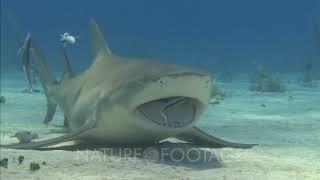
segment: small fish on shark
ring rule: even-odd
[[[211,135],[196,127],[196,123],[208,106],[212,87],[212,80],[210,74],[204,71],[171,64],[165,64],[148,59],[130,58],[119,56],[112,53],[95,21],[91,19],[90,23],[91,31],[91,40],[92,62],[91,66],[81,73],[76,75],[72,73],[70,64],[63,48],[60,48],[62,60],[63,72],[62,79],[58,82],[49,69],[44,57],[34,45],[31,50],[32,58],[47,100],[47,110],[43,123],[48,124],[52,120],[58,106],[65,113],[65,123],[70,129],[70,133],[54,138],[19,144],[0,145],[1,148],[20,149],[39,149],[69,141],[79,141],[107,145],[143,145],[156,143],[172,137],[200,147],[219,148],[229,147],[234,148],[250,148],[256,145],[230,142]]]
[[[22,47],[19,48],[18,53],[21,59],[21,67],[24,73],[25,78],[28,85],[28,88],[23,92],[38,92],[40,91],[35,89],[34,90],[33,85],[35,81],[35,74],[34,70],[32,66],[32,63],[30,55],[30,51],[32,47],[31,35],[28,33],[23,43]]]

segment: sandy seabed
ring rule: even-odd
[[[287,84],[289,90],[285,93],[257,93],[248,91],[248,83],[244,81],[236,81],[231,83],[218,83],[219,88],[224,89],[229,96],[218,105],[210,105],[207,111],[202,117],[197,126],[209,133],[221,138],[232,141],[246,143],[255,143],[260,144],[252,149],[237,149],[227,148],[219,149],[197,148],[181,143],[164,143],[148,147],[116,148],[118,147],[94,148],[77,150],[76,148],[54,148],[45,151],[1,149],[1,158],[9,158],[8,168],[1,168],[1,179],[122,179],[215,179],[220,180],[234,179],[249,180],[281,179],[300,180],[309,179],[320,180],[320,82],[316,82],[318,86],[311,88],[304,88],[295,83]],[[41,140],[60,135],[49,133],[53,126],[63,124],[63,113],[58,111],[55,116],[52,125],[45,127],[42,123],[46,109],[46,101],[43,93],[21,93],[25,86],[24,77],[19,73],[2,73],[1,78],[1,95],[7,99],[6,103],[1,105],[1,144],[16,143],[17,139],[9,137],[19,130],[26,130],[37,132]],[[36,162],[40,163],[41,168],[33,173],[29,169],[30,162]],[[17,159],[21,155],[25,157],[24,161],[19,165]],[[45,161],[46,165],[41,164]]]

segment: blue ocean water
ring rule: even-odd
[[[319,151],[320,115],[320,0],[223,0],[94,0],[46,0],[1,0],[1,68],[0,159],[9,158],[9,168],[0,167],[0,179],[46,178],[59,179],[100,179],[104,178],[127,179],[149,178],[178,179],[320,179],[320,155]],[[117,132],[116,120],[125,119],[123,125],[128,122],[129,136],[139,131],[141,137],[153,137],[155,129],[148,129],[143,126],[131,127],[131,114],[126,117],[126,110],[138,111],[147,119],[157,123],[162,123],[148,108],[160,113],[164,121],[195,117],[195,103],[183,92],[191,89],[188,93],[201,97],[207,104],[209,89],[211,94],[208,107],[195,125],[209,135],[204,137],[217,142],[212,136],[233,142],[259,144],[249,149],[223,148],[204,148],[192,147],[201,159],[208,153],[212,155],[210,161],[176,161],[171,157],[162,159],[163,155],[160,151],[151,151],[151,155],[161,155],[157,158],[132,154],[129,159],[126,155],[102,153],[100,149],[75,151],[67,146],[57,147],[57,149],[27,150],[6,149],[1,145],[18,143],[15,133],[27,130],[39,135],[39,141],[56,137],[55,130],[66,131],[57,128],[64,124],[66,115],[75,114],[74,122],[83,119],[78,116],[89,116],[91,123],[96,119],[109,120],[109,111],[116,126],[111,126],[103,132]],[[98,86],[93,75],[78,84],[66,80],[54,87],[63,89],[56,100],[38,81],[33,85],[37,91],[32,92],[24,90],[27,86],[21,70],[20,61],[17,52],[27,33],[31,34],[33,43],[41,52],[58,79],[62,69],[59,57],[60,35],[66,32],[78,37],[76,45],[69,45],[65,48],[74,70],[80,72],[91,64],[89,19],[94,18],[98,24],[112,52],[121,56],[150,58],[166,63],[179,64],[203,69],[211,73],[214,80],[212,88],[203,84],[198,84],[203,78],[177,81],[172,82],[167,89],[156,89],[155,98],[151,99],[152,90],[139,94],[139,98],[121,95],[128,93],[124,89],[132,86],[123,86],[115,90],[104,84],[107,78],[102,77],[99,82],[105,86]],[[51,123],[45,128],[43,122],[47,109],[45,92],[51,104],[68,99],[70,94],[75,97],[70,106],[60,103]],[[162,151],[173,144],[173,150],[190,150],[188,145],[177,143],[156,143]],[[122,103],[130,99],[144,99],[144,94],[152,100],[141,101],[139,105],[131,109]],[[37,173],[30,173],[28,164],[33,161],[46,162]],[[103,103],[115,94],[121,96],[120,102]],[[18,154],[25,156],[25,162],[20,165],[15,161]],[[178,115],[171,118],[164,112],[169,110]],[[92,159],[77,159],[80,151],[82,157],[92,156]],[[178,96],[170,94],[177,87]],[[166,98],[159,98],[162,92],[167,93]],[[114,90],[110,94],[104,95],[110,89]],[[204,140],[195,138],[194,142]],[[194,134],[190,134],[190,139],[194,138]],[[96,90],[101,94],[95,96]],[[59,96],[65,92],[64,98]],[[71,84],[71,88],[64,88]],[[199,87],[207,89],[202,91]],[[146,135],[141,132],[151,133]]]
[[[315,22],[320,22],[320,1],[316,0],[303,1],[299,0],[285,0],[281,1],[275,0],[264,1],[248,0],[239,1],[235,0],[219,1],[213,1],[209,0],[197,1],[192,0],[178,1],[165,0],[161,1],[137,0],[138,1],[124,0],[118,1],[114,0],[100,1],[101,0],[80,1],[76,0],[66,1],[59,0],[51,1],[44,1],[30,0],[26,1],[14,0],[1,0],[2,60],[4,67],[17,67],[18,61],[16,54],[18,45],[17,31],[22,39],[29,31],[35,42],[41,49],[46,56],[51,67],[59,71],[58,55],[59,35],[66,31],[80,37],[79,45],[67,48],[73,66],[79,70],[85,68],[90,62],[90,52],[88,20],[94,17],[101,28],[110,47],[115,54],[132,57],[150,57],[165,62],[170,62],[199,67],[214,72],[224,69],[234,72],[240,72],[245,73],[252,68],[252,61],[262,64],[272,71],[296,73],[308,62],[319,63],[319,36],[315,32]]]

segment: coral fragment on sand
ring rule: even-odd
[[[30,165],[30,171],[32,172],[40,169],[40,167],[39,163],[37,163],[31,162]]]

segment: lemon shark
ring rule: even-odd
[[[208,106],[212,84],[211,76],[204,71],[192,69],[177,65],[163,64],[152,60],[129,58],[118,56],[112,53],[95,21],[90,20],[92,48],[92,63],[90,67],[80,74],[73,76],[69,62],[63,49],[62,50],[63,77],[58,83],[50,72],[43,56],[36,47],[31,48],[31,52],[47,101],[47,110],[44,122],[49,123],[53,117],[58,105],[64,111],[66,120],[69,125],[70,133],[54,138],[40,141],[18,144],[0,145],[4,148],[25,149],[35,149],[47,147],[68,141],[81,141],[100,144],[113,145],[152,144],[171,137],[196,145],[204,147],[219,148],[227,147],[238,148],[251,148],[256,144],[244,144],[229,142],[208,134],[196,127],[195,124]]]

